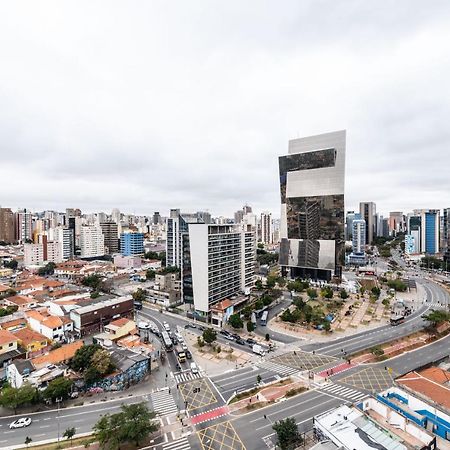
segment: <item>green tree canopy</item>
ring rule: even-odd
[[[64,437],[69,440],[70,438],[71,442],[76,433],[76,429],[75,427],[71,427],[71,428],[66,429],[63,435],[63,437]]]
[[[440,324],[447,321],[450,321],[450,313],[444,310],[432,310],[431,312],[425,315],[422,315],[422,318],[428,321],[432,327],[435,327]]]
[[[56,264],[53,262],[49,262],[43,267],[39,268],[38,273],[38,275],[42,276],[51,275],[53,274],[56,267]]]
[[[255,330],[255,326],[253,322],[250,320],[249,319],[246,323],[247,332],[251,333],[252,332]]]
[[[63,377],[58,377],[50,382],[48,386],[44,392],[44,398],[50,399],[54,401],[59,398],[66,399],[69,395],[73,384],[71,380]]]
[[[95,369],[100,375],[104,375],[108,373],[111,373],[114,367],[112,363],[110,354],[107,350],[103,349],[97,349],[92,355],[90,361],[90,366]]]
[[[132,294],[133,300],[141,303],[145,300],[146,296],[146,292],[144,289],[140,288],[139,288],[134,292]]]
[[[147,280],[151,280],[155,279],[156,271],[152,269],[147,269],[146,274],[146,278]]]
[[[266,284],[267,288],[272,289],[275,287],[277,280],[278,277],[273,275],[268,275],[266,279]]]
[[[5,268],[9,268],[15,270],[17,269],[18,265],[18,261],[14,259],[10,260],[12,261],[5,261],[3,264]]]
[[[91,345],[84,345],[76,351],[75,355],[70,361],[69,365],[74,371],[82,372],[88,368],[91,362],[91,358],[95,352],[102,348],[96,344]]]
[[[234,314],[230,316],[228,321],[231,326],[236,329],[243,328],[243,322],[239,314]]]
[[[345,289],[341,289],[340,294],[339,294],[341,299],[345,300],[346,299],[350,296],[349,295]]]
[[[13,409],[16,414],[16,412],[18,407],[36,402],[38,400],[39,396],[36,389],[32,386],[26,382],[22,387],[18,388],[14,388],[9,386],[4,387],[0,392],[0,405],[6,408]]]
[[[102,279],[100,275],[96,274],[92,274],[83,278],[81,282],[85,286],[89,287],[94,290],[99,290],[101,283]]]
[[[294,450],[298,445],[302,443],[302,439],[297,426],[295,419],[289,416],[288,418],[278,421],[272,426],[277,435],[278,442],[277,443],[281,450]]]
[[[308,288],[307,290],[307,294],[311,300],[316,299],[318,295],[317,292],[317,290],[313,288]]]
[[[210,344],[216,340],[217,339],[217,335],[216,331],[211,328],[208,328],[204,330],[202,335],[204,342]]]
[[[112,415],[106,414],[94,425],[93,429],[102,449],[115,450],[119,448],[122,443],[134,443],[136,447],[152,433],[158,430],[159,425],[154,419],[156,414],[148,409],[145,403],[138,403],[140,404],[121,405],[121,412]]]

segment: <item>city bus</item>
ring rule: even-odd
[[[392,315],[390,319],[390,324],[394,326],[398,325],[404,322],[405,321],[405,317],[404,315],[400,316],[397,315],[397,316]]]
[[[173,350],[173,344],[171,339],[167,331],[162,331],[161,336],[165,350],[168,352]]]
[[[268,315],[268,311],[264,311],[262,314],[261,318],[260,319],[260,325],[262,326],[266,326],[267,324]]]
[[[186,353],[184,349],[183,349],[181,345],[177,345],[175,348],[176,353],[177,355],[178,361],[180,364],[186,362]]]

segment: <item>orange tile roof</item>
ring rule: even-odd
[[[450,373],[441,369],[435,368],[431,368],[435,370],[426,369],[420,372],[413,371],[397,379],[396,382],[400,385],[408,388],[413,391],[450,410],[450,389],[442,383],[447,383],[450,377]]]
[[[77,350],[83,346],[83,341],[79,340],[69,344],[64,345],[57,349],[51,351],[47,354],[38,357],[33,359],[33,364],[37,367],[41,366],[41,367],[45,366],[49,364],[56,364],[61,363],[70,359],[74,356]]]
[[[0,284],[0,292],[6,292],[11,289],[9,286],[4,285]]]
[[[27,304],[35,302],[35,300],[26,296],[18,295],[13,295],[15,296],[8,297],[6,300],[9,302],[11,302],[18,306],[20,306],[27,305]]]
[[[35,310],[29,310],[31,311],[26,311],[25,314],[27,317],[32,318],[39,321],[40,322],[45,319],[44,318],[43,315],[39,312]]]
[[[211,307],[211,309],[214,309],[223,311],[233,305],[233,304],[230,299],[226,299],[220,302],[219,302]]]
[[[113,326],[120,327],[121,327],[125,325],[130,322],[133,322],[129,319],[125,318],[120,318],[118,319],[113,321],[108,324]]]
[[[57,327],[62,326],[63,322],[62,321],[59,317],[55,316],[48,316],[50,317],[46,318],[41,322],[43,326],[45,326],[52,329]]]
[[[0,330],[0,345],[6,344],[11,342],[18,341],[18,338],[11,332],[7,330],[1,329]]]
[[[27,323],[26,319],[22,319],[18,318],[20,319],[11,320],[6,322],[1,323],[0,326],[2,329],[7,330],[10,328],[13,328],[20,325],[26,326],[27,324]]]
[[[13,333],[25,346],[27,346],[34,342],[39,341],[39,342],[48,341],[47,337],[37,332],[27,328],[23,328],[23,329],[18,330]]]

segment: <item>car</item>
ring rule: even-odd
[[[201,331],[205,331],[206,328],[202,326],[198,326],[198,329]]]
[[[247,344],[252,345],[253,345],[257,343],[254,339],[250,338],[249,337],[246,341]]]
[[[187,359],[192,359],[192,355],[190,351],[189,350],[185,350],[185,354]]]
[[[177,345],[178,343],[178,339],[174,336],[171,337],[171,338],[173,345]]]
[[[144,321],[140,321],[138,324],[138,328],[141,329],[150,329],[150,325],[149,323]]]
[[[198,372],[198,368],[195,362],[192,362],[190,365],[191,371],[193,374],[197,374]]]
[[[194,329],[198,327],[197,326],[193,324],[188,323],[188,325],[187,323],[184,327],[185,329],[192,328]]]
[[[226,330],[221,329],[219,332],[219,334],[221,334],[225,336],[230,335],[230,333]]]
[[[245,345],[246,343],[242,338],[238,338],[237,340],[236,338],[236,343],[240,345]]]
[[[9,427],[11,429],[21,428],[28,427],[31,423],[32,422],[31,418],[27,417],[26,417],[15,420],[11,423]]]
[[[232,341],[236,340],[235,339],[231,334],[228,334],[224,336],[225,338],[226,339]]]
[[[231,335],[235,340],[236,340],[241,338],[239,334],[235,333]]]
[[[187,345],[183,342],[182,344],[181,342],[181,346],[184,351],[187,351],[188,349]]]

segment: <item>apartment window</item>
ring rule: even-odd
[[[9,343],[9,347],[13,347],[13,343],[11,343],[13,342]]]

